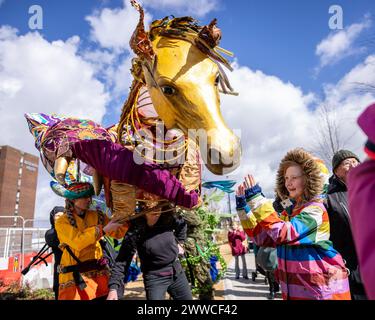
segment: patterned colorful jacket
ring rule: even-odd
[[[69,221],[67,214],[65,213],[56,220],[55,227],[63,253],[61,258],[60,267],[66,267],[78,264],[65,247],[69,246],[74,255],[82,262],[94,259],[97,260],[103,257],[103,252],[99,241],[103,236],[103,228],[109,221],[108,216],[103,216],[104,222],[100,224],[98,211],[87,210],[85,216],[82,218],[74,214],[77,225],[77,227],[72,226]],[[72,272],[59,274],[59,300],[89,300],[103,296],[108,295],[108,288],[109,272],[106,268],[102,270],[94,270],[80,273],[87,286],[84,290],[80,290],[75,283]],[[115,231],[111,232],[110,236],[118,239],[123,237],[128,229],[126,224]]]
[[[246,190],[245,196],[236,197],[237,211],[243,227],[248,236],[252,237],[257,245],[262,246],[276,247],[278,258],[278,275],[281,287],[283,299],[305,300],[350,300],[350,295],[348,279],[348,274],[341,256],[333,247],[329,239],[329,224],[328,215],[324,206],[320,199],[313,200],[299,208],[293,208],[293,204],[283,211],[279,217],[272,206],[272,202],[266,199],[261,193],[261,188],[257,185],[251,189]]]

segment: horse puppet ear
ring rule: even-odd
[[[221,31],[217,26],[217,20],[216,18],[211,21],[209,25],[204,26],[200,31],[198,36],[203,40],[212,48],[218,46],[222,36]]]
[[[155,55],[154,50],[153,52],[152,44],[147,33],[144,28],[144,11],[141,5],[135,0],[130,0],[131,4],[140,14],[139,21],[135,30],[134,31],[129,43],[132,50],[138,56],[142,59],[146,59],[148,61],[152,61]]]

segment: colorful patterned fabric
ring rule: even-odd
[[[76,199],[81,198],[90,197],[94,195],[94,189],[91,183],[83,183],[77,182],[79,183],[74,183],[67,186],[66,188],[66,192],[64,193],[64,197],[73,200],[71,199]]]
[[[27,113],[24,115],[28,123],[29,129],[35,140],[35,144],[36,148],[40,151],[41,143],[48,128],[49,128],[58,122],[67,118],[63,116],[52,115],[48,115],[41,113]]]
[[[108,141],[98,140],[86,141],[78,142],[72,145],[72,151],[74,156],[93,167],[101,174],[111,179],[133,185],[153,194],[161,197],[185,208],[191,208],[198,204],[198,194],[194,191],[187,192],[181,182],[166,169],[162,169],[159,165],[147,163],[140,164],[134,163],[133,153],[120,145]]]
[[[62,197],[70,199],[75,199],[93,196],[94,195],[94,191],[93,186],[89,183],[74,183],[65,188],[65,187],[54,181],[51,181],[50,184],[51,188],[55,193],[56,194]]]
[[[102,192],[97,196],[93,195],[92,197],[92,201],[90,205],[89,210],[93,210],[95,211],[97,210],[102,212],[108,216],[111,216],[111,212],[109,208],[107,206],[104,197],[104,193]],[[67,196],[66,196],[68,192],[65,187],[64,187],[57,182],[55,181],[50,181],[50,186],[54,193],[59,196],[67,198]]]
[[[278,274],[282,291],[283,299],[334,300],[350,300],[350,295],[348,279],[348,274],[341,256],[332,246],[329,236],[329,221],[327,212],[321,200],[317,199],[305,204],[299,208],[294,208],[293,204],[282,212],[280,218],[276,213],[271,202],[258,193],[250,199],[244,197],[236,197],[238,215],[245,231],[254,241],[259,246],[276,247],[278,258]]]
[[[62,116],[51,116],[40,113],[33,113],[29,114],[24,114],[28,123],[30,132],[33,134],[36,148],[40,151],[42,163],[53,178],[55,178],[53,169],[55,161],[58,157],[65,156],[71,158],[71,145],[78,141],[83,140],[97,139],[111,141],[111,136],[107,131],[98,124],[90,120],[83,119],[69,118]],[[76,182],[76,166],[74,162],[71,162],[67,172],[66,179],[67,183]]]
[[[103,225],[99,224],[99,214],[95,211],[87,210],[83,218],[75,214],[74,216],[77,226],[72,226],[66,213],[65,213],[56,220],[55,227],[60,242],[60,246],[63,250],[60,266],[64,267],[78,264],[63,245],[69,246],[73,253],[80,261],[97,260],[103,257],[103,252],[99,240],[103,235],[103,226],[109,222],[108,217],[104,217],[104,221]],[[90,300],[108,294],[108,278],[109,274],[107,270],[93,270],[82,274],[87,286],[84,290],[80,290],[76,285],[72,273],[59,273],[59,300],[72,300],[76,299],[83,300]],[[128,225],[124,225],[115,231],[108,235],[120,240],[124,236],[128,229]]]

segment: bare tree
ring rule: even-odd
[[[317,122],[317,126],[315,127],[316,135],[315,143],[312,147],[312,152],[324,161],[329,168],[330,166],[333,155],[340,149],[344,148],[349,139],[344,139],[340,131],[340,120],[337,114],[335,107],[324,104],[318,110]]]
[[[370,83],[358,82],[354,82],[353,85],[355,90],[359,93],[366,94],[366,93],[370,93],[374,94],[375,92],[375,84]]]

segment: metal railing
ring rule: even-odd
[[[49,229],[45,227],[32,227],[26,228],[26,224],[32,221],[39,221],[36,219],[25,219],[21,216],[0,216],[0,220],[3,219],[14,219],[14,225],[6,227],[0,227],[0,231],[4,231],[5,231],[5,235],[0,232],[0,243],[4,248],[2,255],[5,258],[9,257],[12,254],[17,253],[21,253],[21,260],[20,265],[21,271],[24,267],[25,247],[25,236],[29,234],[24,232],[30,232],[30,247],[30,251],[39,251],[40,247],[44,244],[44,235],[45,231]],[[37,234],[37,244],[32,241],[35,240],[35,234]],[[18,241],[17,234],[20,231],[20,241]],[[18,219],[22,223],[21,226],[18,226]],[[20,248],[18,250],[18,244]]]

